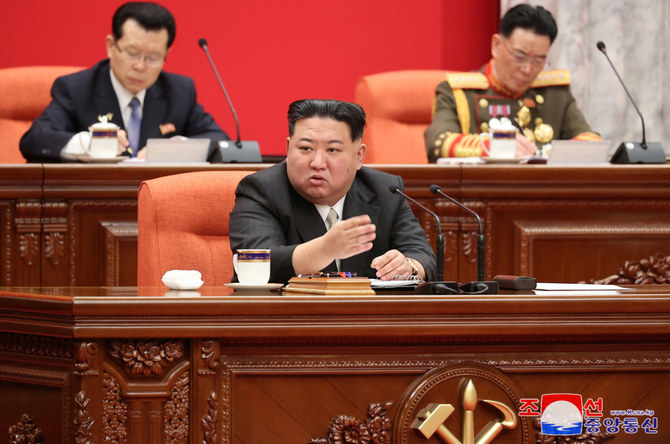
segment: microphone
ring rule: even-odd
[[[465,284],[464,287],[472,290],[469,291],[483,290],[481,294],[498,294],[498,283],[495,281],[485,281],[485,274],[484,270],[485,264],[485,239],[482,226],[481,218],[477,213],[442,191],[438,185],[432,183],[430,190],[432,194],[444,197],[457,206],[473,216],[477,220],[479,235],[477,241],[477,281]]]
[[[436,222],[437,228],[436,250],[437,270],[437,281],[442,281],[444,277],[444,244],[440,221],[438,215],[414,199],[403,192],[396,186],[390,186],[389,189],[391,193],[399,195],[412,202],[424,211],[432,216]]]
[[[601,41],[597,42],[597,49],[603,53],[627,95],[634,108],[639,116],[642,124],[642,142],[622,142],[615,152],[611,159],[611,163],[620,164],[649,164],[658,163],[665,164],[666,160],[665,153],[660,142],[646,142],[645,125],[643,117],[634,100],[608,55],[606,49],[604,42]]]
[[[207,39],[200,38],[198,42],[199,46],[203,49],[207,57],[224,95],[235,120],[237,134],[237,138],[234,144],[238,149],[228,149],[229,145],[228,141],[218,141],[218,157],[215,152],[212,162],[228,162],[232,163],[239,162],[262,162],[258,142],[254,141],[241,141],[239,120],[235,109],[226,90],[216,67],[208,49]]]

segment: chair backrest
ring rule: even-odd
[[[50,102],[50,88],[57,77],[79,71],[82,67],[60,66],[32,66],[29,67],[0,68],[0,163],[26,163],[18,147],[20,138],[28,129],[34,119],[38,117]]]
[[[253,171],[209,171],[178,174],[145,181],[140,185],[138,201],[138,286],[161,286],[161,278],[165,272],[174,269],[197,270],[201,272],[204,285],[215,286],[229,282],[233,275],[232,254],[229,242],[228,222],[235,200],[235,190],[239,181]]]
[[[428,162],[424,139],[424,132],[431,122],[434,97],[437,85],[446,78],[448,71],[436,70],[407,70],[388,72],[364,76],[357,82],[355,100],[366,110],[367,122],[363,140],[368,146],[365,163],[391,163],[419,164]]]

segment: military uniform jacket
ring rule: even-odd
[[[518,116],[521,109],[525,106],[531,115],[526,124],[521,126],[532,132],[539,123],[549,124],[553,129],[554,139],[599,139],[598,135],[593,132],[578,108],[570,89],[570,75],[568,70],[546,71],[541,72],[528,90],[520,97],[514,98],[510,95],[505,94],[503,85],[495,85],[495,79],[486,74],[490,71],[490,63],[479,72],[447,74],[447,79],[439,84],[436,90],[434,116],[431,124],[425,132],[425,139],[429,161],[434,162],[440,157],[480,156],[482,151],[479,134],[488,132],[488,122],[493,117],[507,116],[518,125]]]

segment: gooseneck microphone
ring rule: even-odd
[[[498,283],[495,281],[485,281],[485,239],[480,216],[474,211],[455,199],[443,192],[437,184],[431,184],[430,189],[431,193],[435,195],[444,197],[461,209],[465,211],[474,217],[478,224],[478,229],[479,233],[477,241],[477,281],[465,284],[460,287],[466,289],[470,292],[475,292],[483,294],[498,294]]]
[[[430,190],[432,194],[444,197],[457,206],[472,215],[477,220],[479,235],[477,241],[477,281],[484,281],[485,251],[485,240],[480,216],[474,211],[462,204],[460,202],[444,193],[438,185],[432,183]]]
[[[623,164],[644,163],[666,163],[665,154],[660,142],[651,142],[647,144],[644,118],[633,98],[612,62],[607,53],[605,43],[600,40],[596,45],[598,50],[602,52],[609,63],[617,78],[622,86],[635,110],[639,116],[642,124],[642,140],[640,143],[636,142],[622,142],[611,159],[611,163]]]
[[[432,211],[402,191],[396,186],[390,186],[389,190],[391,193],[400,195],[407,200],[412,202],[424,211],[432,216],[436,223],[437,229],[436,248],[437,272],[436,281],[443,281],[444,277],[444,242],[439,217]]]
[[[222,158],[215,160],[222,162],[261,162],[262,160],[258,143],[254,141],[241,141],[240,128],[239,120],[235,109],[231,101],[208,49],[207,39],[201,37],[198,42],[199,46],[203,49],[207,57],[231,111],[235,120],[237,136],[236,140],[233,144],[239,149],[236,153],[234,150],[228,150],[228,143],[225,141],[219,141],[219,151]]]

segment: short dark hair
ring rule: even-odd
[[[541,6],[532,6],[528,4],[519,4],[508,10],[500,21],[499,29],[499,33],[508,39],[516,27],[530,30],[539,35],[547,35],[550,39],[552,44],[558,33],[557,25],[551,13]]]
[[[288,111],[289,136],[293,136],[296,122],[301,119],[315,117],[328,118],[347,123],[350,129],[352,141],[362,139],[366,118],[365,110],[358,104],[336,100],[308,99],[303,99],[290,103]]]
[[[167,47],[170,48],[175,38],[176,32],[176,25],[173,15],[164,7],[158,4],[150,2],[127,2],[118,8],[112,18],[112,30],[115,41],[123,37],[122,25],[129,19],[133,19],[139,23],[145,30],[158,31],[162,29],[166,29],[168,33],[168,38]]]

